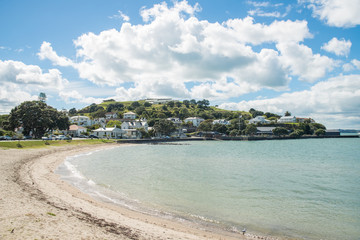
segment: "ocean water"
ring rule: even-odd
[[[109,150],[94,152],[69,158],[56,170],[62,177],[83,191],[101,200],[124,206],[136,210],[190,224],[197,224],[204,227],[239,232],[244,228],[249,232],[265,235],[280,236],[298,239],[360,239],[360,139],[308,139],[304,140],[261,141],[248,142],[244,141],[214,141],[186,142],[179,144],[137,145],[116,147]]]

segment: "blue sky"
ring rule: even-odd
[[[252,108],[266,112],[270,111],[282,115],[286,110],[299,117],[311,117],[331,128],[360,128],[360,36],[359,32],[360,18],[360,0],[240,1],[236,0],[192,1],[173,1],[117,0],[97,1],[93,0],[61,1],[35,0],[31,1],[9,0],[0,0],[0,114],[8,113],[11,109],[23,101],[36,99],[41,91],[48,95],[47,104],[60,109],[79,108],[111,98],[121,101],[143,99],[153,97],[170,97],[176,99],[208,99],[213,105],[232,110],[248,110]]]

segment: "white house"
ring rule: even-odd
[[[83,134],[84,133],[86,133],[87,129],[81,126],[74,125],[70,125],[68,130],[67,133],[73,137],[77,137]]]
[[[192,122],[193,126],[197,127],[201,124],[200,123],[204,121],[204,119],[199,117],[190,117],[188,118],[187,118],[183,121],[186,123],[188,122]]]
[[[224,119],[216,119],[218,120],[214,120],[213,123],[214,124],[231,125],[230,124],[230,122],[228,120]]]
[[[96,118],[98,119],[94,119],[92,122],[92,125],[97,124],[101,125],[101,126],[105,127],[106,123],[106,122],[105,118]]]
[[[316,121],[311,118],[298,118],[300,117],[296,118],[296,121],[300,123],[303,123],[309,121],[311,123],[316,123],[314,122]]]
[[[92,130],[93,135],[94,135],[100,138],[122,138],[122,137],[125,133],[124,131],[119,128],[117,128],[116,126],[112,128],[99,128],[93,131]]]
[[[92,124],[92,122],[89,117],[85,116],[72,116],[74,117],[70,117],[70,122],[71,124],[75,124],[79,126],[91,126]]]
[[[128,113],[124,113],[123,118],[126,119],[136,119],[136,114],[132,112],[126,112]]]
[[[250,124],[254,124],[261,123],[261,124],[270,123],[270,121],[266,119],[264,118],[266,117],[261,116],[257,116],[257,117],[250,119],[249,122]]]
[[[106,119],[116,119],[118,117],[117,113],[113,112],[109,112],[105,114]]]
[[[133,129],[144,128],[146,132],[147,130],[148,132],[148,124],[146,120],[135,120],[131,121],[124,121],[121,125],[121,129],[124,130]]]
[[[151,103],[152,104],[162,104],[167,103],[171,101],[174,101],[170,98],[148,98],[144,101]]]
[[[281,123],[296,123],[297,121],[295,116],[284,116],[282,117],[276,122]]]

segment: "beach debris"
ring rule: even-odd
[[[242,234],[245,235],[247,229],[245,228],[240,232],[244,233]]]
[[[14,227],[11,231],[11,233],[14,233]]]

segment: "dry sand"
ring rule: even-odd
[[[266,237],[260,237],[248,234],[215,233],[194,228],[175,222],[143,214],[109,204],[97,201],[62,180],[54,172],[57,166],[64,161],[65,157],[96,149],[114,147],[114,145],[105,144],[100,145],[53,147],[38,149],[0,149],[0,239],[137,239],[274,239]]]

